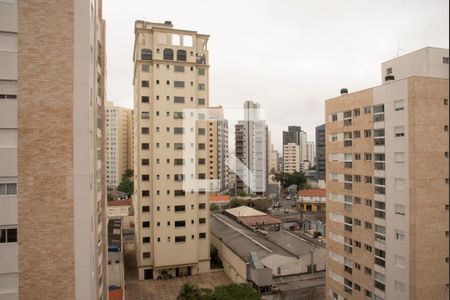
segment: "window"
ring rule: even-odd
[[[149,259],[150,257],[150,252],[143,252],[143,258],[145,259]]]
[[[0,183],[0,195],[16,195],[17,193],[17,184],[15,183]]]
[[[355,247],[360,248],[361,248],[361,242],[355,240],[354,243]]]
[[[185,72],[185,67],[180,65],[175,65],[174,68],[174,72]]]
[[[142,49],[141,52],[141,60],[152,60],[152,51],[149,49]]]
[[[183,81],[174,81],[174,87],[179,88],[184,88],[185,86],[185,82]]]
[[[365,183],[371,184],[372,182],[372,177],[370,176],[365,176]]]
[[[404,241],[406,238],[406,233],[404,231],[395,229],[395,239],[399,241]]]
[[[375,288],[377,288],[383,291],[385,291],[385,276],[383,274],[376,272],[375,273],[374,280],[374,284]]]
[[[354,131],[353,133],[353,137],[356,139],[361,137],[361,133],[358,129],[358,131]]]
[[[404,109],[404,100],[396,100],[398,101],[394,101],[393,106],[394,106],[394,110],[397,111],[403,111]]]
[[[359,263],[355,262],[354,265],[355,269],[360,270],[361,270],[361,265]]]
[[[198,68],[197,70],[197,74],[202,76],[205,75],[205,69],[203,68]]]
[[[2,228],[4,229],[0,229],[0,244],[5,243],[17,243],[17,228]]]
[[[142,211],[143,213],[148,212],[150,212],[150,207],[148,206],[142,206]]]
[[[444,101],[444,105],[448,105],[448,99],[444,99],[443,103]]]
[[[356,117],[360,116],[360,109],[358,108],[359,109],[354,109],[353,112],[354,117]]]
[[[148,197],[150,194],[149,190],[142,190],[142,196],[144,197]]]
[[[185,191],[183,190],[175,190],[174,193],[175,196],[177,197],[181,196],[185,196]]]
[[[184,132],[184,128],[182,127],[175,127],[174,130],[174,134],[183,134]]]
[[[149,65],[147,64],[142,64],[141,67],[141,71],[144,72],[149,72]]]
[[[144,150],[148,150],[149,148],[149,143],[142,143],[141,145],[141,149]]]
[[[206,148],[205,144],[203,143],[199,143],[198,145],[198,149],[201,150],[205,150]]]
[[[382,243],[385,243],[385,227],[380,225],[376,225],[375,223],[375,240]]]
[[[205,135],[206,133],[206,132],[205,128],[198,128],[198,135]]]
[[[443,57],[443,63],[445,64],[449,64],[449,57]]]
[[[444,131],[447,132],[448,132],[449,128],[448,125],[445,125],[444,127]]]
[[[199,232],[199,239],[205,239],[206,237],[206,233],[205,232],[201,232],[200,234]]]
[[[395,125],[394,130],[395,137],[404,137],[405,135],[404,130],[404,126],[396,126]]]
[[[184,212],[185,210],[185,205],[175,205],[174,207],[174,211],[177,212]]]
[[[386,69],[386,74],[388,75],[392,74],[392,68],[391,67]]]
[[[198,164],[200,165],[204,165],[206,162],[207,161],[203,158],[199,158],[198,160]]]
[[[206,224],[206,218],[199,218],[199,224]]]
[[[353,197],[354,203],[357,204],[361,204],[361,198],[359,197]]]
[[[338,119],[338,118],[337,114],[333,114],[332,116],[331,114],[331,118],[332,122],[336,122]]]
[[[366,267],[364,267],[364,270],[365,274],[371,275],[372,274],[372,270],[370,268]]]
[[[198,101],[198,105],[205,105],[206,102],[204,98],[199,98]]]
[[[385,251],[384,251],[380,249],[376,248],[374,249],[375,257],[375,264],[379,265],[383,267],[385,267]]]
[[[356,153],[354,154],[355,160],[361,160],[361,154],[360,153]]]
[[[173,115],[174,119],[183,119],[184,117],[183,112],[174,112]]]
[[[371,129],[368,129],[364,130],[364,137],[367,138],[371,137],[372,136],[372,132]]]
[[[181,50],[177,50],[177,60],[180,61],[186,61],[186,52],[187,51],[183,50],[179,49]]]
[[[372,107],[370,106],[366,106],[368,107],[364,107],[364,114],[371,114],[372,110]]]
[[[206,209],[206,203],[199,203],[199,209]]]
[[[354,175],[354,181],[357,182],[361,182],[361,176],[359,175]]]
[[[185,98],[180,96],[175,96],[174,99],[174,103],[185,103]]]
[[[198,179],[206,179],[206,174],[204,173],[199,173],[198,175]]]
[[[202,91],[206,90],[206,85],[202,83],[199,83],[198,86],[198,90],[201,90]]]
[[[142,243],[150,243],[150,237],[143,237],[142,239]]]
[[[146,111],[142,112],[141,113],[141,118],[144,119],[149,119],[150,117],[150,116],[149,112],[144,112]]]
[[[170,49],[167,48],[163,50],[163,59],[166,60],[173,60],[173,55],[174,57],[173,51],[174,50]]]
[[[365,156],[365,160],[368,161],[372,160],[372,153],[365,153],[364,156]]]
[[[372,223],[368,222],[364,222],[365,224],[365,228],[371,230],[372,230]]]
[[[367,244],[365,244],[365,250],[368,252],[372,252],[372,246],[371,246]]]
[[[145,166],[143,165],[149,165],[149,159],[142,159],[141,161],[141,165]]]
[[[149,103],[149,96],[142,96],[141,98],[141,102],[144,103]]]
[[[184,236],[175,236],[175,243],[184,242],[186,241],[186,237]]]
[[[184,165],[184,159],[174,159],[174,165]]]
[[[150,226],[150,222],[149,221],[146,221],[142,222],[142,227],[145,228],[149,228]]]
[[[403,215],[404,217],[405,213],[405,206],[401,204],[395,204],[394,207],[395,214],[399,215]]]
[[[371,207],[372,205],[372,200],[371,199],[367,199],[366,197],[365,202],[366,206],[367,206]]]
[[[182,221],[175,221],[175,227],[185,227],[186,225],[186,224],[185,220],[180,220]]]
[[[149,181],[149,175],[142,175],[141,177],[142,181]]]
[[[141,87],[149,87],[149,81],[144,80],[142,81],[141,82]]]
[[[141,133],[144,134],[149,134],[149,128],[147,127],[142,127],[141,129]]]

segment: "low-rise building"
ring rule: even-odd
[[[307,190],[300,190],[298,193],[298,198],[297,205],[301,210],[306,211],[318,212],[319,211],[324,211],[326,206],[326,189],[309,189]]]
[[[230,204],[230,196],[228,195],[210,195],[209,197],[209,201],[210,207],[212,210],[211,205],[215,205],[216,207],[215,211],[216,210],[221,210],[229,208]]]
[[[131,215],[132,211],[131,199],[126,199],[128,200],[118,200],[108,201],[107,205],[108,213],[108,218],[118,218],[127,216]]]
[[[256,218],[270,218],[279,222],[277,219],[248,207],[239,207],[234,209],[228,210],[226,214],[212,213],[210,226],[211,234],[211,244],[217,251],[218,255],[222,262],[226,273],[235,283],[251,283],[260,293],[279,292],[289,290],[303,291],[311,288],[318,295],[317,299],[324,297],[324,286],[326,251],[323,246],[300,237],[295,234],[276,227],[265,231],[241,221],[244,220],[256,220]],[[305,285],[304,276],[312,276],[313,280],[311,284]],[[286,285],[279,277],[286,277]],[[267,219],[264,223],[271,221]],[[261,220],[257,220],[259,225]]]

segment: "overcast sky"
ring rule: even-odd
[[[281,150],[281,133],[289,125],[300,125],[308,133],[308,140],[314,141],[314,127],[324,123],[324,100],[339,95],[340,88],[346,87],[351,92],[381,84],[381,63],[400,55],[428,46],[449,48],[449,0],[314,0],[229,0],[223,1],[187,0],[132,0],[128,1],[110,0],[103,3],[104,15],[107,25],[107,95],[115,104],[132,108],[133,104],[132,74],[133,70],[132,54],[134,39],[134,20],[139,19],[155,22],[171,20],[175,28],[193,30],[210,35],[208,46],[210,58],[210,105],[221,105],[225,107],[242,107],[244,100],[252,100],[260,103],[265,112],[275,148]]]

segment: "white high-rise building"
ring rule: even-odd
[[[239,121],[235,128],[236,158],[243,164],[237,164],[236,169],[236,192],[245,192],[249,194],[265,194],[268,176],[268,128],[265,122],[259,118],[259,112],[260,106],[257,102],[247,101],[244,104],[244,120]]]
[[[307,142],[307,159],[310,163],[310,166],[314,166],[315,164],[315,146],[314,142]]]

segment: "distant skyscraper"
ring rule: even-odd
[[[279,160],[280,160],[278,151],[274,149],[273,144],[271,144],[270,147],[270,161],[269,172],[273,172],[277,173],[280,171],[279,168]]]
[[[217,188],[218,191],[223,191],[228,189],[228,167],[227,163],[228,157],[228,121],[224,117],[223,107],[219,106],[220,107],[210,107],[208,110],[208,135],[210,151],[209,153],[210,159],[209,179],[214,180],[218,180],[219,184]]]
[[[294,143],[289,143],[286,145],[284,145],[283,153],[284,151],[283,161],[284,159],[283,165],[284,169],[283,172],[285,173],[289,173],[300,172],[302,168],[302,164],[300,146]]]
[[[235,135],[236,157],[242,164],[236,165],[236,192],[245,192],[249,194],[261,194],[265,193],[268,176],[268,128],[264,120],[259,119],[259,110],[260,106],[257,102],[247,101],[244,104],[244,120],[238,122],[235,126]]]
[[[134,168],[132,160],[133,142],[132,117],[133,111],[130,109],[113,105],[112,101],[107,101],[106,112],[106,180],[108,188],[116,188],[120,183],[125,170]]]
[[[65,299],[90,300],[107,298],[106,269],[106,193],[104,156],[105,116],[105,25],[102,15],[101,1],[43,1],[28,1],[0,0],[0,299]]]
[[[310,163],[311,166],[314,166],[315,164],[315,146],[314,142],[307,142],[307,159]]]
[[[284,146],[288,144],[295,144],[299,146],[300,152],[301,169],[303,169],[303,165],[302,162],[306,160],[307,160],[307,133],[301,130],[301,126],[288,126],[288,131],[283,131],[283,158],[285,155],[284,150]],[[284,162],[284,157],[283,160]]]
[[[134,111],[135,153],[134,159],[135,191],[134,198],[136,241],[136,251],[139,279],[155,279],[163,273],[167,273],[176,276],[197,274],[209,271],[209,223],[208,194],[205,185],[210,176],[210,148],[207,119],[209,80],[209,55],[207,44],[210,36],[187,30],[175,29],[170,21],[163,23],[152,23],[139,20],[135,22],[134,75],[135,107]],[[194,190],[188,182],[199,183]]]
[[[317,180],[326,180],[326,141],[325,128],[325,124],[318,126],[315,129],[315,135],[316,141],[315,145],[316,149],[315,153],[316,177]]]
[[[383,84],[378,86],[349,94],[343,89],[340,96],[326,101],[327,213],[327,267],[326,294],[335,299],[449,299],[449,214],[448,210],[449,204],[449,106],[448,99],[449,49],[425,48],[383,63]]]

